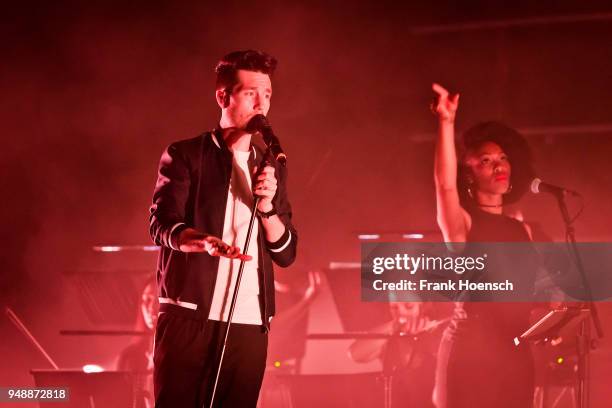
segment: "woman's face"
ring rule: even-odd
[[[421,310],[422,303],[412,302],[390,302],[389,307],[391,315],[394,320],[399,320],[418,316]]]
[[[145,324],[148,329],[154,329],[156,325],[159,309],[159,304],[156,292],[155,284],[152,283],[147,285],[143,291],[141,299],[141,310],[143,318]]]
[[[466,157],[466,163],[471,171],[471,175],[467,177],[471,180],[472,188],[482,193],[489,194],[502,194],[507,193],[510,185],[511,167],[506,154],[499,145],[493,142],[485,142],[478,147],[469,151]]]

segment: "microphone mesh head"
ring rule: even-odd
[[[540,193],[539,186],[542,181],[538,178],[534,178],[531,183],[530,188],[531,192],[535,194],[536,194]]]
[[[271,127],[266,117],[262,114],[257,114],[250,119],[246,126],[246,130],[249,132],[261,132],[263,129]]]

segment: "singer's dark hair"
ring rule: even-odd
[[[463,150],[458,163],[457,186],[461,203],[464,208],[472,208],[475,203],[468,193],[469,184],[468,179],[472,171],[466,164],[467,155],[487,142],[492,142],[498,145],[506,154],[511,167],[510,183],[513,189],[503,197],[504,205],[516,202],[527,192],[535,174],[531,150],[524,136],[514,129],[502,123],[493,121],[479,123],[468,129],[463,135]]]
[[[229,95],[238,81],[237,74],[237,70],[244,70],[264,73],[271,77],[276,69],[277,61],[274,57],[264,52],[256,50],[244,50],[242,51],[234,51],[224,56],[217,64],[215,69],[216,75],[216,90],[222,89],[226,90],[226,97],[229,97]]]

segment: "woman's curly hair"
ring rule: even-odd
[[[516,203],[527,191],[535,174],[531,150],[525,138],[516,130],[502,123],[494,121],[477,123],[463,134],[463,149],[458,161],[457,186],[461,203],[466,208],[473,207],[475,202],[468,192],[469,182],[468,178],[471,174],[471,170],[466,163],[467,154],[487,142],[497,143],[507,155],[511,168],[510,184],[512,188],[510,192],[504,194],[503,200],[504,204]]]

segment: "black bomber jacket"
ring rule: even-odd
[[[191,227],[201,232],[222,238],[228,192],[232,170],[233,155],[217,130],[193,138],[172,143],[163,153],[160,161],[157,181],[150,210],[150,234],[155,244],[161,246],[157,266],[158,293],[161,311],[183,313],[203,319],[208,318],[216,281],[219,259],[206,253],[185,253],[178,250],[176,239],[183,229]],[[295,260],[297,245],[297,233],[291,222],[292,214],[286,188],[287,168],[275,162],[275,173],[278,183],[273,203],[278,215],[286,227],[285,234],[276,242],[266,242],[261,223],[257,239],[259,250],[259,262],[260,302],[264,326],[269,330],[269,323],[275,312],[273,262],[282,267],[288,267]],[[252,145],[248,163],[251,169],[261,163],[264,153],[258,146]]]

